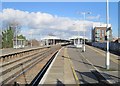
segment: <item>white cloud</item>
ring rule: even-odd
[[[87,19],[92,20],[100,20],[101,15],[100,17],[99,13],[97,16],[88,16]]]
[[[6,8],[8,9],[3,9],[2,13],[0,13],[0,20],[4,23],[12,23],[16,22],[20,24],[21,26],[26,27],[30,30],[28,31],[22,31],[22,33],[29,35],[30,33],[34,34],[38,34],[41,30],[57,30],[62,31],[62,32],[67,30],[72,31],[85,31],[83,30],[87,29],[87,27],[91,26],[93,22],[91,21],[85,21],[85,22],[77,20],[73,20],[67,17],[59,17],[55,15],[47,14],[49,13],[35,12],[30,12],[18,10],[12,9]],[[85,24],[85,28],[83,28],[83,24]],[[97,18],[100,16],[98,15],[96,18]]]

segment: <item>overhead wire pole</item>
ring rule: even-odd
[[[109,69],[110,67],[110,59],[109,46],[109,29],[108,31],[109,25],[108,27],[109,21],[109,4],[108,0],[106,0],[106,20],[107,26],[106,24],[107,28],[106,26],[107,30],[106,28],[107,38],[107,46],[106,59],[106,69]]]

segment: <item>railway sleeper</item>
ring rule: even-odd
[[[7,82],[10,78],[12,78],[17,74],[15,74],[9,77],[5,80],[1,83],[3,83]],[[36,62],[38,60],[37,58]],[[30,66],[29,64],[28,67]],[[33,63],[34,63],[34,62],[33,61]],[[32,63],[31,62],[31,64],[32,64]]]

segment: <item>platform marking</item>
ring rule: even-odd
[[[55,57],[51,63],[48,69],[47,70],[39,83],[40,84],[44,84],[45,81],[51,68],[53,64],[58,56],[58,55],[60,52],[64,47],[62,47],[55,56]]]
[[[105,54],[101,53],[101,52],[96,50],[89,46],[88,47],[97,52],[103,56],[105,56]],[[119,64],[117,60],[112,57],[110,59],[117,64]]]
[[[96,67],[87,59],[86,58],[82,53],[80,53],[84,59],[88,61],[89,65],[90,63],[92,67],[96,69],[94,70],[96,70],[100,73],[102,72]],[[112,81],[107,79],[103,76],[106,80],[108,82],[112,84],[114,82]]]
[[[79,85],[80,83],[76,73],[74,68],[72,64],[72,61],[71,61],[69,56],[67,52],[67,48],[65,48],[65,54],[67,55],[71,68],[75,79],[77,84],[77,86],[81,86]]]
[[[100,72],[100,70],[96,67],[87,59],[86,58],[82,53],[80,53],[83,58],[89,63],[90,63],[93,68]]]

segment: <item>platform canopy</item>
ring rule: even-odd
[[[73,36],[69,38],[70,40],[75,39],[79,39],[77,38],[81,39],[84,39],[84,37],[82,36]],[[88,39],[86,36],[85,39]]]
[[[43,38],[42,39],[42,40],[49,39],[61,39],[59,37],[53,36],[47,36]]]
[[[79,39],[77,38],[83,39],[83,36],[73,36],[68,39]]]

